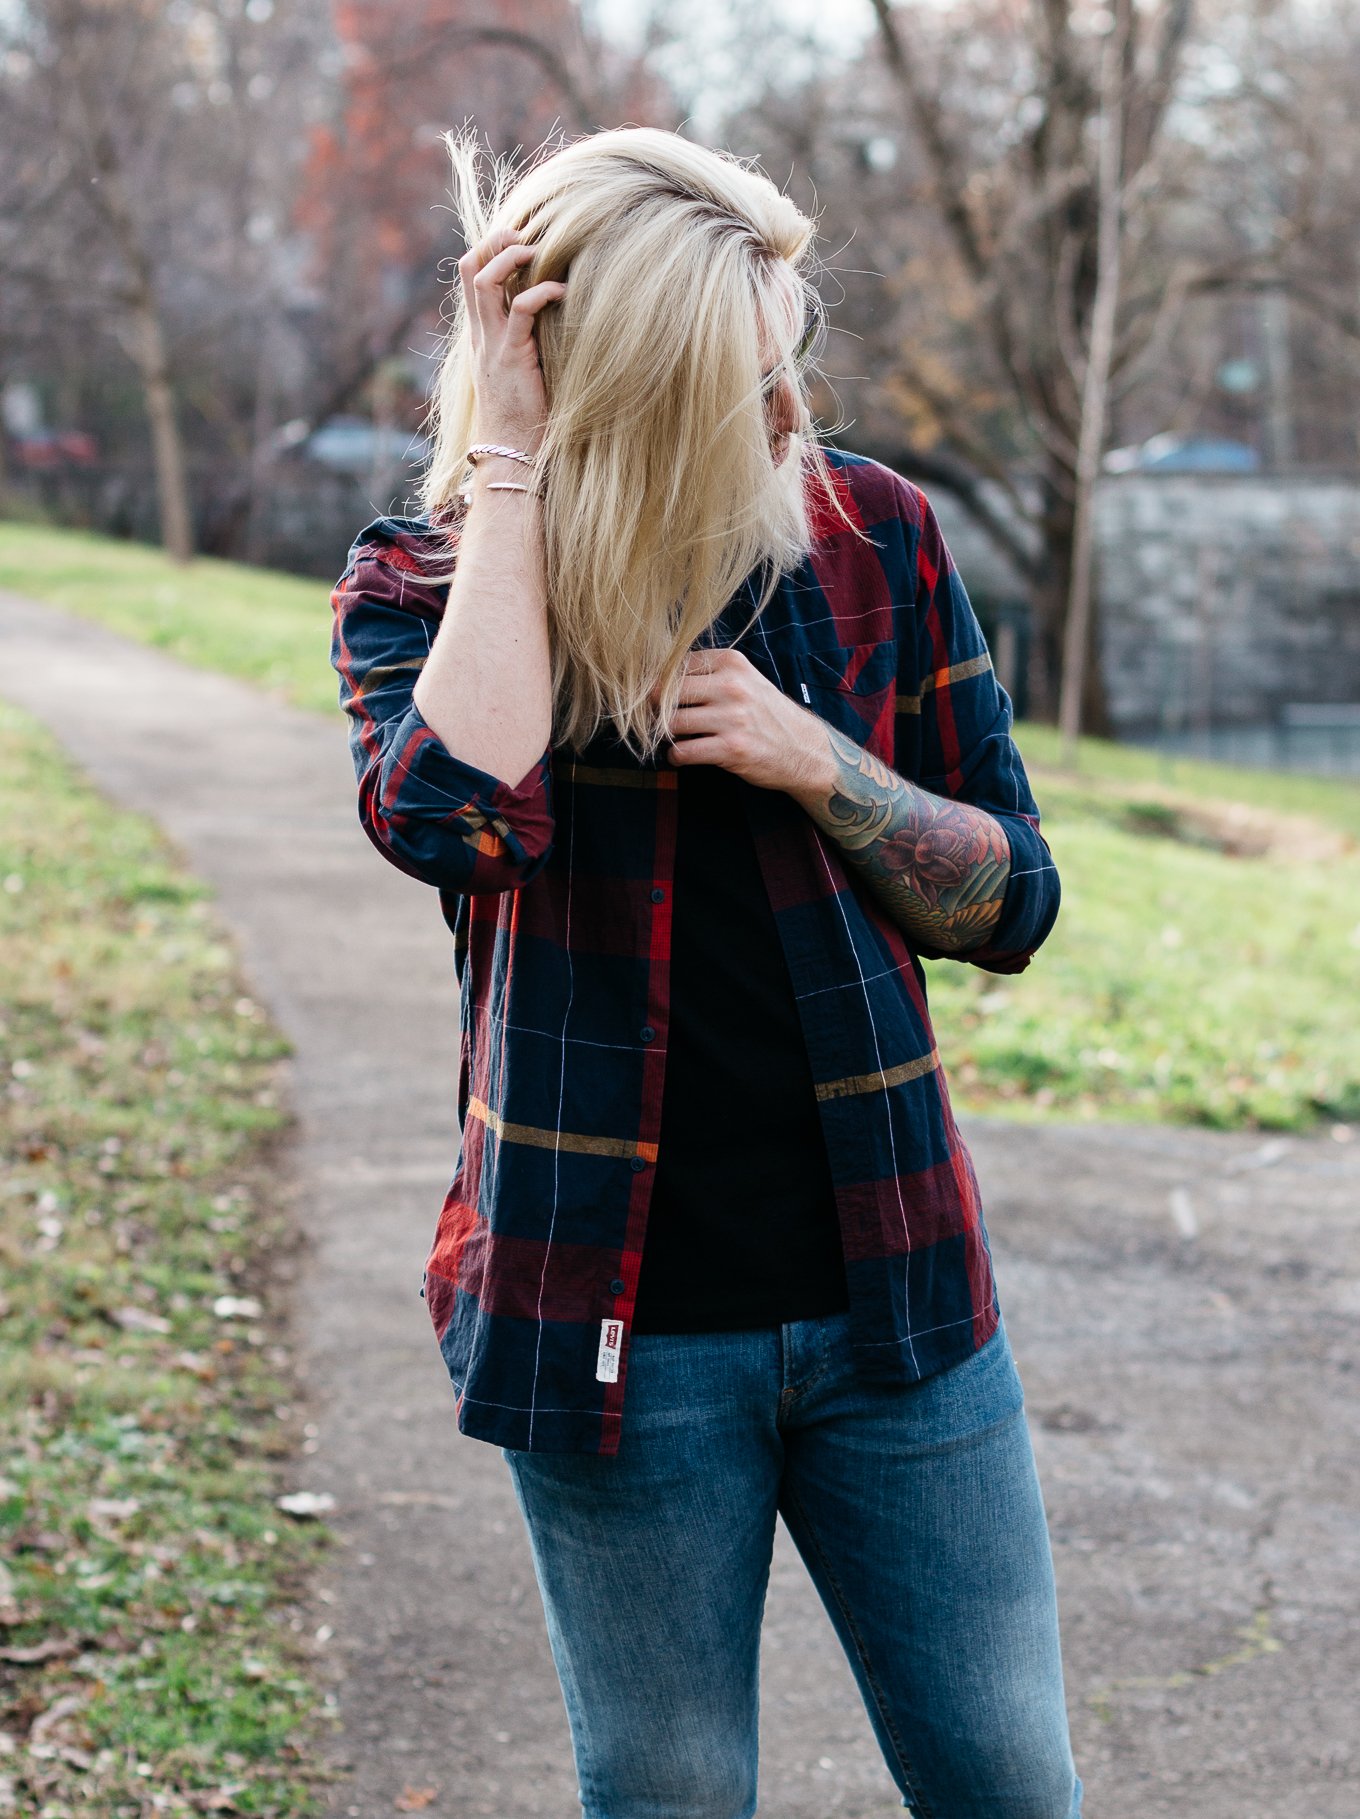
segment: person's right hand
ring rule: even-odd
[[[559,301],[567,289],[564,281],[545,281],[523,290],[507,305],[504,284],[511,272],[533,258],[536,248],[513,240],[513,230],[502,227],[466,253],[458,262],[469,327],[475,400],[475,440],[497,442],[534,454],[541,443],[547,411],[546,394],[533,330],[536,313],[547,304]]]

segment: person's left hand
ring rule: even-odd
[[[760,787],[788,791],[805,788],[830,774],[830,754],[824,722],[785,696],[740,651],[727,648],[695,650],[689,654],[680,687],[679,702],[671,722],[672,743],[665,752],[672,765],[715,764]],[[659,696],[659,685],[652,690],[653,701]]]

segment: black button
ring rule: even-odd
[[[651,900],[656,903],[662,902],[665,897],[665,890],[660,887],[654,887],[651,891]]]
[[[625,1290],[626,1285],[624,1281],[616,1278],[610,1284],[610,1290],[611,1294],[616,1295],[622,1294]]]
[[[635,1172],[639,1172],[647,1166],[645,1159],[639,1156],[635,1156],[630,1159],[630,1167]]]
[[[640,1037],[643,1042],[650,1042],[654,1039],[656,1032],[651,1026],[643,1026],[640,1031]]]

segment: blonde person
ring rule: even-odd
[[[756,1810],[758,1645],[776,1519],[782,1517],[830,1614],[902,1802],[923,1819],[1074,1819],[1083,1792],[1070,1751],[1049,1532],[971,1161],[954,1119],[927,1008],[923,955],[1017,974],[1054,925],[1060,887],[981,631],[924,494],[894,471],[819,440],[805,398],[821,317],[810,266],[814,224],[753,165],[658,130],[627,128],[577,138],[484,185],[473,137],[449,139],[466,235],[419,516],[379,519],[359,535],[336,591],[333,648],[367,833],[387,860],[438,891],[461,986],[460,1146],[421,1288],[455,1393],[458,1429],[501,1450],[527,1527],[588,1819],[746,1819]]]

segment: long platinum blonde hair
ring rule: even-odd
[[[816,225],[753,164],[658,129],[629,127],[588,134],[534,158],[519,172],[494,159],[489,195],[481,187],[481,155],[474,130],[444,135],[453,165],[456,207],[468,246],[504,225],[537,253],[506,282],[507,298],[540,281],[569,279],[564,298],[539,310],[535,330],[549,413],[533,479],[540,483],[554,699],[553,741],[580,750],[606,723],[646,763],[654,762],[676,703],[685,657],[749,577],[755,577],[755,619],[811,547],[817,504],[854,531],[832,482],[807,402],[806,328],[821,326],[824,310],[808,274]],[[455,305],[428,417],[433,452],[421,483],[419,506],[436,527],[453,513],[468,476],[467,450],[476,437],[467,312],[457,285]],[[804,423],[778,466],[771,453],[761,348],[795,381]],[[790,320],[791,293],[803,299],[803,322]]]

